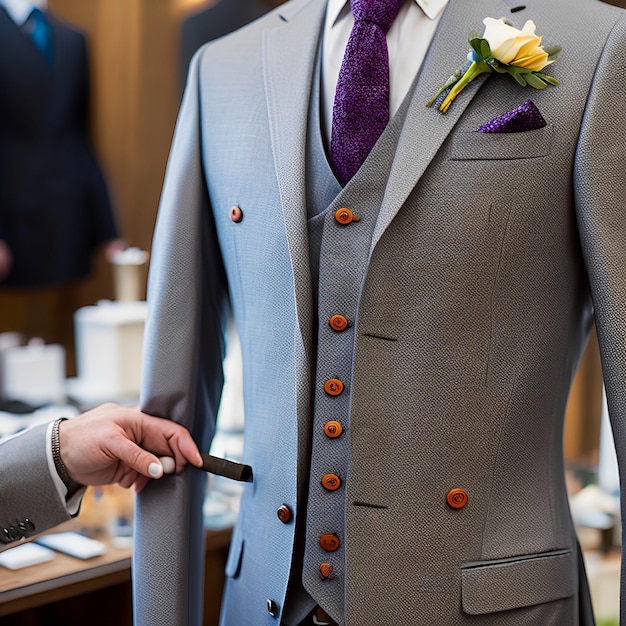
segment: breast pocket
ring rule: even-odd
[[[475,131],[458,131],[452,138],[450,153],[450,159],[455,161],[472,160],[510,160],[529,159],[548,156],[552,151],[554,128],[551,124],[542,128],[524,132],[504,133],[487,133]]]
[[[479,615],[537,605],[573,596],[578,587],[577,557],[571,550],[561,550],[546,553],[532,554],[506,559],[464,564],[462,568],[462,604],[464,613],[472,615]]]

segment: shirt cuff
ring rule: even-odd
[[[61,501],[65,507],[69,515],[73,517],[77,515],[86,489],[86,487],[82,487],[72,494],[70,498],[67,498],[68,490],[66,486],[58,474],[54,462],[52,451],[52,433],[53,421],[47,426],[46,437],[46,453],[48,469]]]

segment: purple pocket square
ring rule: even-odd
[[[479,132],[490,133],[506,133],[521,132],[538,129],[547,125],[545,120],[534,103],[528,99],[526,102],[512,110],[500,116],[493,119],[479,128]]]

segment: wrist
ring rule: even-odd
[[[82,485],[71,479],[68,472],[62,457],[61,451],[60,430],[60,424],[68,419],[66,418],[60,418],[53,422],[51,436],[52,456],[56,472],[68,491],[68,497],[72,495]]]
[[[67,487],[70,481],[70,479],[66,468],[61,456],[60,443],[60,424],[68,418],[59,418],[52,424],[51,441],[53,462],[58,475],[66,486]]]

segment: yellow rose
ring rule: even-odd
[[[541,37],[535,35],[535,25],[533,21],[527,21],[522,30],[517,29],[506,24],[504,18],[497,20],[493,18],[487,18],[482,22],[486,25],[483,37],[489,43],[492,56],[502,63],[526,68],[532,71],[541,71],[548,63],[548,55],[541,46]]]

